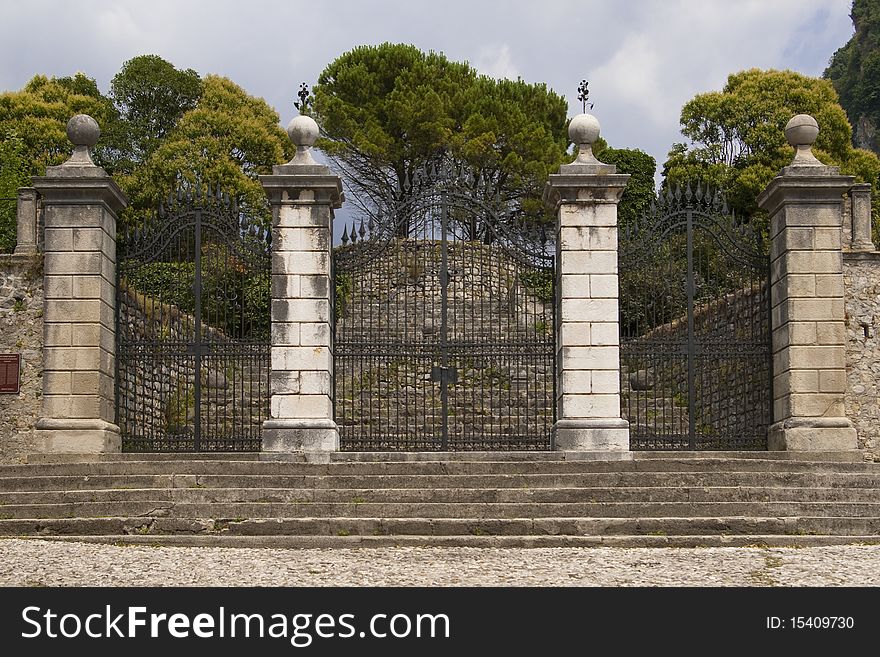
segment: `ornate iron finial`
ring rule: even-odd
[[[294,102],[295,108],[302,113],[307,108],[308,104],[308,98],[310,92],[306,82],[301,83],[299,92],[297,94],[300,100],[299,102]]]
[[[589,94],[588,83],[584,78],[578,87],[578,99],[582,102],[583,108],[583,113],[586,113],[588,105],[591,110],[593,109],[593,103],[589,103]]]

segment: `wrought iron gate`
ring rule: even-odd
[[[634,225],[621,227],[619,248],[622,412],[630,423],[632,449],[681,449],[720,450],[767,449],[767,429],[772,420],[769,284],[769,261],[758,230],[729,213],[719,194],[689,187],[662,195],[647,214]]]
[[[550,450],[554,414],[555,382],[554,249],[540,225],[525,226],[497,204],[474,200],[479,181],[454,178],[435,184],[405,204],[387,203],[375,218],[344,228],[341,245],[334,249],[335,313],[335,413],[343,450]]]
[[[270,258],[269,254],[270,232],[241,213],[235,202],[218,191],[195,186],[181,190],[160,207],[157,215],[141,228],[122,237],[118,243],[117,288],[117,421],[122,433],[124,451],[259,451],[261,425],[268,415]]]

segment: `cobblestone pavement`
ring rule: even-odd
[[[880,586],[880,546],[847,546],[796,548],[549,548],[527,549],[493,548],[380,548],[288,549],[149,547],[133,547],[30,540],[0,539],[0,585],[14,586],[496,586]]]

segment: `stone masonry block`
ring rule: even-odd
[[[619,347],[607,346],[605,347],[563,347],[561,353],[563,370],[619,370]]]
[[[103,278],[99,275],[83,275],[73,277],[72,294],[75,299],[101,299],[105,282]],[[112,301],[105,299],[106,302],[115,303],[115,296]]]
[[[297,297],[301,297],[301,284],[302,276],[298,275],[278,274],[272,274],[271,279],[271,295],[272,299],[284,299]]]
[[[845,350],[843,346],[793,346],[788,348],[791,369],[845,369]]]
[[[45,370],[43,374],[43,395],[68,395],[72,393],[72,375],[70,371],[57,371]]]
[[[300,374],[301,387],[299,392],[304,395],[331,395],[332,385],[331,373],[324,371],[305,371]]]
[[[789,253],[784,257],[786,273],[842,274],[842,253],[831,251],[795,251]]]
[[[305,274],[330,276],[330,257],[328,252],[273,252],[272,257],[272,272],[276,274]]]
[[[559,390],[559,395],[571,395],[588,394],[592,392],[592,374],[590,371],[574,370],[564,370],[561,375],[561,380]]]
[[[591,339],[590,322],[569,322],[563,321],[560,326],[558,339],[561,346],[590,346],[593,344]]]
[[[842,298],[844,295],[844,280],[842,275],[833,274],[831,275],[818,275],[815,277],[816,281],[816,295],[819,297],[838,297]]]
[[[100,348],[96,347],[55,347],[46,350],[44,356],[44,367],[48,370],[100,370]]]
[[[619,294],[618,285],[618,276],[613,274],[592,274],[590,277],[590,289],[592,298],[618,298]]]
[[[313,251],[328,252],[330,248],[330,231],[326,228],[309,226],[307,227],[285,227],[276,229],[277,243],[273,239],[273,245],[277,244],[277,251],[281,252],[286,251],[300,252],[307,251]]]
[[[822,298],[810,299],[802,298],[790,299],[786,305],[789,311],[787,319],[793,321],[829,321],[838,319],[843,320],[844,314],[844,299],[840,298]]]
[[[114,338],[113,333],[99,324],[93,323],[87,323],[85,324],[73,324],[69,325],[71,329],[71,346],[103,347],[111,352]]]
[[[102,251],[104,247],[104,242],[105,234],[102,228],[92,227],[88,228],[73,228],[73,250],[78,251]]]
[[[323,346],[327,347],[331,346],[332,334],[330,323],[318,322],[316,323],[300,323],[301,344],[304,346]]]
[[[774,397],[795,392],[802,393],[819,392],[819,370],[790,370],[774,376],[773,387]]]
[[[304,204],[282,204],[279,209],[277,220],[275,224],[276,228],[286,228],[315,227],[321,225],[319,219],[313,216],[310,205]],[[329,227],[329,208],[327,214],[328,220],[325,225]],[[278,234],[276,233],[273,238]]]
[[[582,251],[561,251],[559,265],[563,274],[617,274],[617,251],[602,251],[598,252]]]
[[[618,299],[569,299],[563,298],[561,302],[561,318],[563,322],[569,321],[576,322],[618,322]]]
[[[99,299],[77,300],[70,300],[50,299],[45,302],[44,321],[49,322],[64,322],[85,323],[98,321],[101,316],[101,307],[102,303]]]
[[[824,370],[819,373],[819,391],[823,393],[836,393],[841,395],[845,394],[847,381],[846,372],[843,370]]]
[[[332,418],[332,404],[329,396],[324,394],[316,395],[273,395],[271,399],[271,418]]]
[[[620,418],[620,394],[593,394],[586,395],[563,395],[563,412],[562,417],[566,419],[575,418]]]
[[[294,395],[299,394],[300,388],[300,372],[289,372],[282,370],[273,370],[269,374],[269,386],[270,392],[274,395]]]
[[[790,274],[779,280],[774,282],[771,288],[771,300],[774,305],[789,298],[812,298],[816,296],[816,276],[813,274]]]
[[[559,209],[559,227],[596,226],[617,227],[617,205],[610,203],[604,204],[562,203]]]
[[[592,372],[592,392],[600,394],[620,394],[620,373],[615,370],[598,370]]]
[[[47,228],[44,231],[44,249],[48,252],[70,252],[74,250],[73,234],[74,228]]]
[[[814,322],[790,322],[782,330],[787,331],[789,337],[788,344],[795,345],[811,345],[817,343],[818,324]]]
[[[297,371],[293,372],[277,370],[270,371],[270,391],[272,395],[278,395],[299,394],[300,390],[301,373]]]
[[[73,395],[48,395],[43,397],[43,412],[45,417],[84,419],[101,417],[101,397],[96,394],[87,394],[83,395],[75,394]]]
[[[619,326],[617,322],[610,323],[591,323],[591,336],[592,344],[598,346],[619,345]]]
[[[590,298],[592,295],[590,285],[591,275],[586,275],[565,274],[561,276],[560,291],[562,298]]]
[[[95,393],[104,396],[99,389],[101,376],[100,372],[92,370],[90,371],[75,371],[71,373],[73,389],[77,394],[88,394]]]
[[[303,275],[301,278],[301,296],[305,298],[316,298],[325,299],[329,298],[329,277],[322,275],[315,276],[309,275]]]
[[[790,414],[795,417],[845,417],[843,391],[832,393],[791,393],[789,400]]]
[[[612,226],[562,226],[560,230],[560,248],[564,251],[616,251],[618,247],[617,228]]]
[[[313,370],[332,371],[332,358],[328,347],[273,347],[271,349],[271,369],[276,370],[298,371]]]
[[[103,255],[96,252],[48,252],[44,253],[44,271],[47,276],[58,275],[66,275],[101,274]]]
[[[281,345],[300,346],[300,323],[296,322],[272,322],[271,327],[271,345]]]
[[[832,322],[820,322],[816,324],[816,342],[821,345],[846,345],[846,324],[842,321],[834,321]]]
[[[841,249],[842,235],[841,229],[836,227],[817,227],[814,229],[814,248],[817,250],[839,251]]]
[[[72,325],[68,323],[44,323],[44,347],[54,347],[59,346],[63,347],[72,346]]]
[[[44,296],[48,299],[68,299],[72,298],[73,281],[74,277],[66,275],[64,276],[48,276],[44,277]]]
[[[330,304],[328,299],[303,299],[298,299],[272,300],[272,316],[274,321],[304,322],[308,323],[319,322],[330,323]]]

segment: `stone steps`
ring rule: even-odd
[[[404,545],[540,546],[579,545],[833,544],[880,541],[880,464],[862,461],[859,453],[804,455],[772,453],[636,453],[631,459],[590,460],[588,455],[540,452],[536,453],[398,454],[337,453],[315,463],[296,456],[232,454],[44,456],[27,465],[0,465],[0,536],[22,536],[152,544],[285,546]]]
[[[693,472],[607,472],[599,473],[539,474],[397,475],[267,475],[183,474],[139,474],[36,476],[27,475],[0,477],[0,491],[30,491],[159,488],[306,488],[314,489],[403,488],[427,489],[452,488],[566,488],[585,489],[593,487],[658,487],[777,486],[822,488],[873,489],[880,488],[880,473],[831,473],[827,472],[785,473],[752,472],[734,473]]]
[[[169,534],[267,536],[462,536],[595,536],[614,535],[623,536],[646,535],[668,536],[717,535],[797,535],[880,536],[880,517],[793,516],[789,517],[740,516],[690,517],[592,517],[492,518],[392,518],[346,517],[318,518],[301,517],[247,518],[222,516],[215,518],[128,517],[86,518],[0,519],[0,536],[16,536],[47,537],[59,535],[115,535],[130,534],[161,536]]]
[[[615,547],[638,548],[663,547],[692,548],[720,547],[813,547],[855,544],[867,545],[880,543],[880,535],[813,535],[809,534],[771,535],[752,534],[670,535],[659,533],[643,535],[467,535],[430,536],[410,535],[350,535],[346,536],[292,535],[234,535],[213,533],[209,534],[173,534],[59,535],[34,537],[43,540],[89,543],[107,543],[120,546],[129,545],[200,547],[299,549],[404,547],[460,547],[483,548],[554,548]]]
[[[0,511],[0,519],[98,518],[130,516],[197,519],[204,518],[237,518],[260,519],[283,518],[325,518],[470,519],[481,522],[499,519],[544,518],[709,518],[721,516],[753,517],[831,516],[841,518],[880,517],[880,503],[822,502],[586,502],[571,503],[539,502],[528,503],[456,502],[293,502],[289,503],[247,502],[194,503],[152,500],[140,501],[106,501],[51,504],[5,504]]]
[[[779,487],[775,488],[739,486],[729,487],[643,487],[537,488],[447,488],[443,489],[397,488],[324,489],[320,488],[162,488],[0,492],[0,515],[12,505],[48,505],[123,502],[148,502],[152,504],[271,503],[449,503],[464,504],[581,503],[585,502],[608,503],[632,502],[673,503],[787,502],[792,503],[854,503],[871,504],[879,501],[876,488]]]

